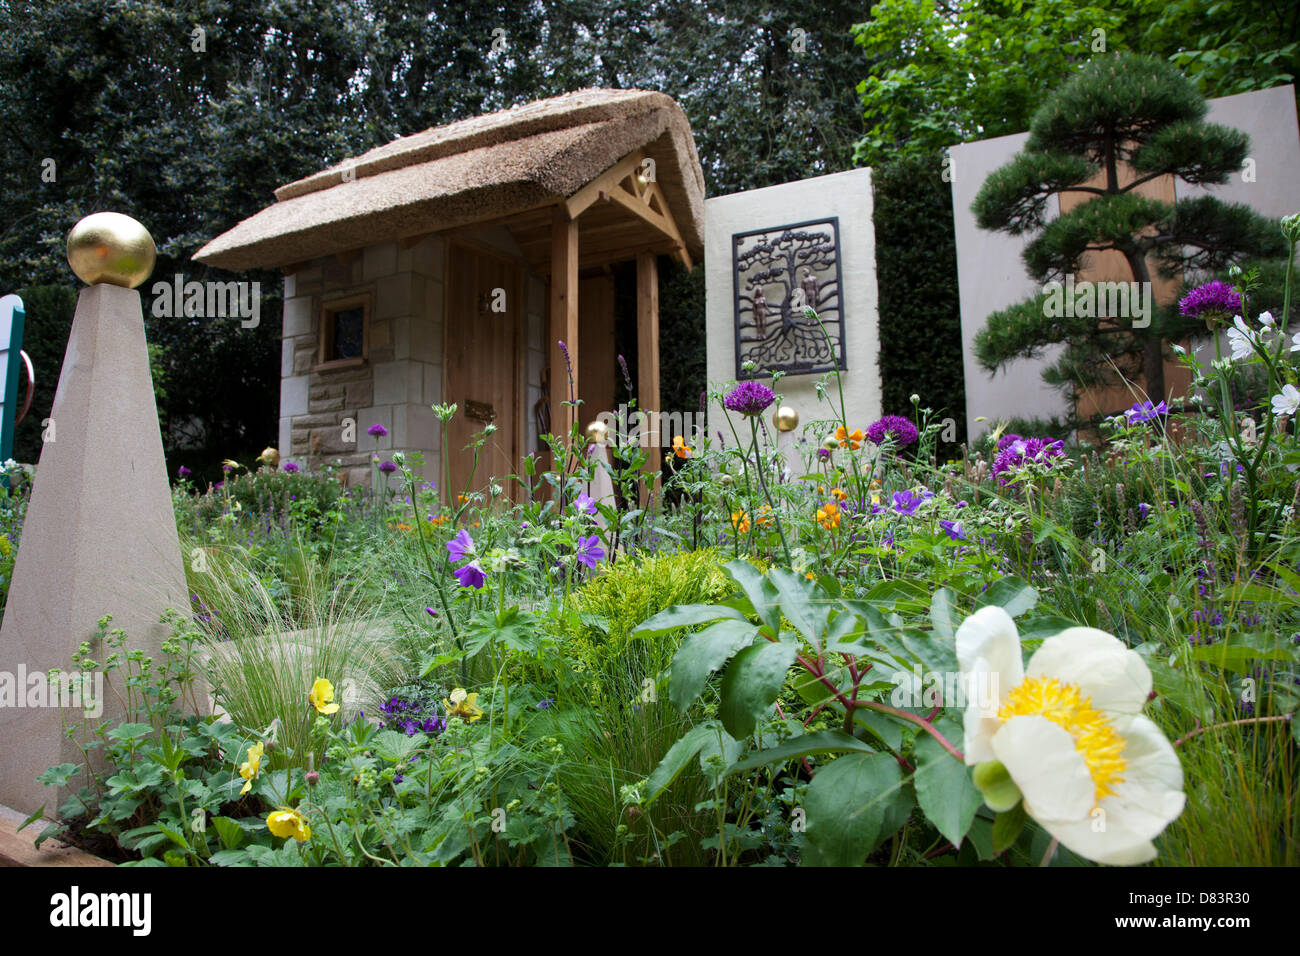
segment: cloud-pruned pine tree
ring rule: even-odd
[[[1207,103],[1172,64],[1150,57],[1124,53],[1097,57],[1047,97],[1032,119],[1029,137],[1022,151],[988,177],[971,205],[980,228],[1016,234],[1037,233],[1022,254],[1030,275],[1038,282],[1066,281],[1089,252],[1115,250],[1126,259],[1136,283],[1152,281],[1151,263],[1165,277],[1183,276],[1188,270],[1220,270],[1236,259],[1282,254],[1281,237],[1275,223],[1244,206],[1208,197],[1185,198],[1169,203],[1138,193],[1138,186],[1169,174],[1198,185],[1222,184],[1241,169],[1249,148],[1248,137],[1239,130],[1205,122]],[[1081,389],[1143,377],[1150,396],[1164,396],[1164,340],[1188,334],[1170,310],[1156,309],[1147,328],[1137,327],[1126,317],[1068,314],[1049,307],[1047,292],[991,315],[975,341],[979,362],[992,373],[1017,357],[1037,357],[1050,345],[1065,343],[1063,354],[1044,373],[1043,379],[1076,399]],[[1090,200],[1048,221],[1053,198],[1069,192],[1086,194]],[[1121,186],[1121,170],[1126,163],[1136,175]],[[1083,185],[1101,173],[1101,185]]]

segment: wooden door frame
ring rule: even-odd
[[[526,363],[528,348],[527,284],[530,273],[527,261],[489,244],[468,236],[445,236],[443,244],[443,331],[442,344],[443,370],[441,386],[441,399],[444,404],[460,400],[448,396],[449,368],[448,343],[451,323],[450,282],[452,253],[455,246],[472,253],[493,258],[515,269],[513,296],[520,305],[516,330],[516,351],[512,382],[511,406],[514,410],[515,424],[512,449],[510,455],[512,469],[517,473],[521,468],[522,450],[527,446],[527,426],[529,410],[524,409],[527,394]],[[505,491],[511,501],[517,502],[520,489],[507,481]],[[447,502],[452,504],[450,487],[447,491]],[[442,446],[440,454],[445,455],[451,450]],[[443,473],[449,474],[449,465],[443,465]],[[466,409],[460,409],[457,414],[464,414]]]

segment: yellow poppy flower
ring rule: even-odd
[[[264,754],[264,744],[260,741],[247,750],[247,760],[241,764],[239,771],[240,776],[246,781],[240,792],[241,797],[252,789],[252,782],[259,774],[261,761]]]
[[[683,436],[678,435],[673,438],[672,447],[674,454],[679,458],[689,458],[692,453],[692,449],[685,445]]]
[[[308,696],[310,704],[322,715],[329,715],[335,713],[340,709],[338,703],[333,703],[335,692],[331,682],[323,678],[317,677]]]
[[[734,530],[739,534],[744,534],[748,532],[750,528],[750,522],[748,517],[744,511],[737,511],[732,513],[731,518]]]
[[[450,695],[450,699],[443,698],[448,717],[459,717],[468,721],[472,722],[480,718],[483,712],[476,704],[478,693],[468,693],[462,688],[455,688]]]
[[[852,450],[856,450],[860,448],[864,437],[860,429],[856,429],[851,433],[846,432],[845,428],[842,426],[837,428],[835,436],[840,445],[848,444]]]
[[[846,492],[839,488],[834,488],[831,492],[832,497],[838,502],[842,502],[846,500],[848,496]]]
[[[300,842],[309,840],[311,836],[311,830],[302,814],[298,810],[285,807],[270,813],[266,819],[267,826],[274,836],[285,838],[291,837]]]
[[[815,519],[821,526],[824,530],[833,530],[839,526],[841,518],[839,506],[833,501],[827,503],[817,510]]]

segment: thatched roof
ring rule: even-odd
[[[566,199],[638,148],[655,161],[657,178],[687,246],[694,255],[701,256],[704,182],[689,123],[674,99],[656,92],[588,89],[453,123],[404,137],[276,190],[276,202],[209,242],[193,257],[200,262],[229,270],[278,267],[360,248],[380,241],[406,238],[501,217]]]

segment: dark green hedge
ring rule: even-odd
[[[958,442],[965,439],[965,394],[951,184],[942,180],[940,158],[901,160],[873,169],[874,218],[881,347],[879,357],[884,413],[912,417],[911,394],[915,393],[941,417],[956,418]]]

